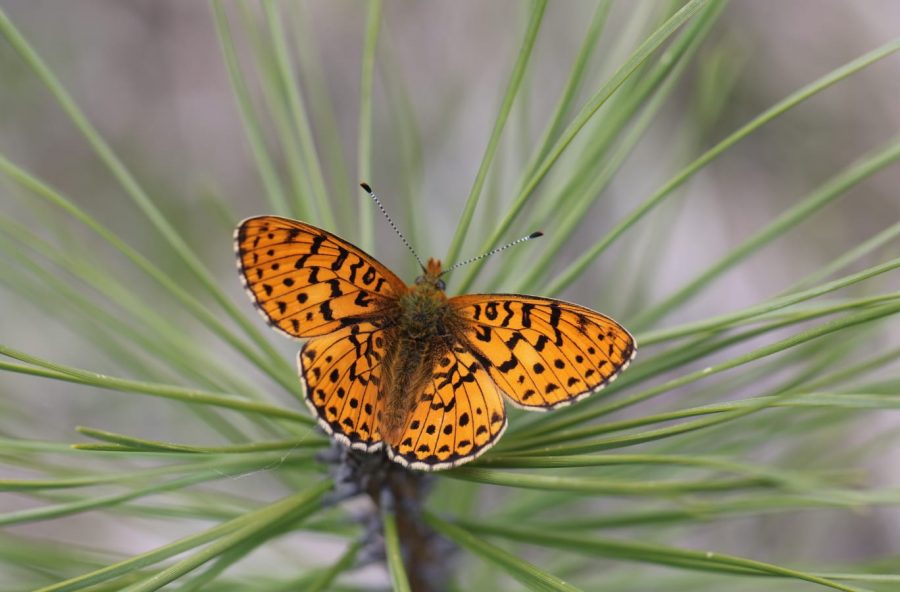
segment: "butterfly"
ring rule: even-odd
[[[635,355],[635,339],[617,322],[587,308],[558,300],[514,294],[475,294],[447,297],[441,263],[431,258],[411,286],[363,250],[327,231],[305,223],[276,216],[258,216],[242,221],[235,231],[235,247],[241,279],[254,304],[272,327],[292,338],[306,339],[298,355],[298,369],[308,406],[322,428],[335,439],[351,448],[372,453],[384,447],[390,460],[414,470],[445,470],[472,461],[496,443],[508,427],[503,395],[515,406],[541,412],[568,405],[600,390],[626,368]]]

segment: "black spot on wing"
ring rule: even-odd
[[[517,359],[513,354],[509,359],[497,366],[498,370],[505,373],[510,371],[516,367],[519,363]]]
[[[523,303],[521,307],[521,323],[524,328],[531,328],[531,319],[530,312],[534,309],[535,305],[530,303]]]
[[[349,276],[349,281],[351,284],[355,284],[357,271],[364,265],[364,262],[360,257],[357,261],[349,266],[350,273]]]
[[[487,319],[492,321],[497,319],[498,315],[497,307],[498,303],[492,301],[487,303],[485,307],[485,315]]]
[[[330,291],[330,298],[336,298],[342,295],[343,293],[341,289],[341,280],[334,278],[325,281],[325,283],[329,285]]]
[[[321,303],[319,308],[321,316],[327,321],[334,321],[334,316],[329,301],[325,301]]]
[[[336,257],[331,266],[332,271],[337,271],[341,269],[345,262],[350,252],[342,247],[338,247],[338,257]]]
[[[505,344],[510,350],[514,350],[519,341],[524,341],[524,338],[520,332],[514,332],[509,339],[505,340]]]
[[[511,307],[511,302],[507,300],[503,304],[503,308],[506,314],[506,315],[501,322],[501,326],[505,328],[509,326],[510,321],[513,317],[514,313]]]

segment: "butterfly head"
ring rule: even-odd
[[[421,290],[435,290],[441,292],[446,291],[446,283],[440,278],[443,274],[441,267],[441,262],[431,257],[423,270],[424,274],[415,279],[415,283],[416,287]]]

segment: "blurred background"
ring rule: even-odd
[[[203,228],[208,194],[223,195],[239,217],[264,212],[266,205],[235,104],[208,7],[202,3],[84,0],[72,11],[51,0],[7,0],[4,5],[96,126],[184,227]],[[900,9],[891,1],[854,4],[814,0],[764,1],[731,3],[698,62],[718,60],[713,73],[733,86],[720,105],[705,105],[700,97],[701,73],[690,74],[613,185],[604,206],[627,211],[662,182],[683,155],[685,138],[704,149],[795,89],[897,35]],[[424,256],[444,254],[481,158],[526,18],[516,2],[437,4],[398,1],[386,3],[379,57],[402,76],[421,139],[422,179],[418,194],[428,232],[414,231]],[[778,213],[830,173],[887,138],[898,128],[898,59],[892,58],[817,97],[741,143],[692,183],[692,223],[673,228],[674,239],[652,283],[664,294]],[[76,198],[100,218],[124,222],[133,213],[94,155],[48,93],[6,45],[3,50],[2,147],[9,157]],[[720,285],[725,292],[709,291],[695,310],[726,301],[739,305],[757,301],[825,257],[832,257],[897,216],[897,171],[883,173],[780,245],[791,257],[759,257]],[[303,4],[339,130],[340,148],[351,166],[338,189],[356,195],[355,161],[360,57],[365,15],[353,1]],[[594,3],[575,1],[548,10],[536,50],[522,142],[540,132],[563,85]],[[374,112],[375,165],[370,183],[396,213],[406,178],[400,164],[402,143],[389,111],[390,83],[376,73]],[[568,247],[574,254],[617,221],[619,212],[605,212],[586,223]],[[189,236],[227,275],[230,262],[213,236]],[[399,269],[410,262],[398,242],[381,241],[378,256]],[[632,11],[626,6],[615,6],[608,32],[625,26]],[[619,64],[606,62],[602,50],[590,66],[600,80]],[[502,157],[517,162],[530,148],[513,141]],[[137,242],[152,229],[137,223],[128,233]],[[695,228],[704,228],[704,245],[695,241]]]
[[[111,144],[163,211],[208,264],[228,294],[261,327],[244,296],[232,263],[231,229],[243,217],[268,212],[207,2],[80,0],[77,4],[57,0],[2,0],[8,15],[56,73],[90,120]],[[890,57],[815,97],[736,145],[679,190],[679,196],[653,214],[560,295],[628,322],[643,306],[663,299],[854,160],[900,132],[900,56]],[[370,182],[423,257],[444,257],[480,162],[527,20],[524,2],[387,0],[384,7],[373,94],[373,161]],[[891,0],[756,0],[731,2],[692,67],[602,198],[568,240],[552,271],[560,271],[695,156],[797,88],[900,35],[900,4]],[[133,206],[51,95],[7,43],[0,41],[0,153],[64,193],[164,268],[175,256]],[[719,279],[657,325],[666,326],[731,311],[771,297],[842,253],[900,220],[900,166],[889,166]],[[0,383],[6,436],[67,442],[78,440],[76,424],[117,430],[162,440],[213,438],[174,405],[6,373]],[[355,220],[358,197],[356,147],[359,120],[360,55],[365,31],[365,10],[356,1],[304,2],[297,11],[333,111],[334,131],[314,125],[323,151],[339,151],[347,168],[324,170],[330,191],[355,207],[340,220]],[[528,92],[513,112],[488,192],[502,205],[513,198],[520,169],[538,140],[574,59],[595,2],[573,0],[549,5],[527,77]],[[0,341],[47,359],[120,376],[145,376],[143,370],[124,367],[85,342],[76,324],[61,322],[7,285],[0,285]],[[818,560],[846,561],[896,554],[900,551],[900,513],[887,509],[829,520],[816,549],[808,550]],[[124,552],[138,552],[192,531],[190,523],[157,533],[138,520],[95,520],[88,515],[28,527],[26,532],[58,540],[78,540],[88,527],[98,544],[115,539]],[[739,521],[697,529],[679,543],[777,559],[786,541],[784,518]],[[0,210],[50,241],[97,244],[98,255],[127,280],[134,272],[118,258],[99,254],[105,246],[84,228],[55,226],[27,203],[32,198],[5,181],[0,182]],[[411,281],[414,268],[387,225],[376,219],[377,239],[373,255]],[[866,467],[870,483],[896,487],[900,454],[894,445],[871,456]],[[628,34],[635,12],[659,10],[663,2],[615,2],[606,31]],[[540,242],[492,260],[489,269],[505,275],[501,285],[477,284],[478,289],[516,287],[516,273],[505,268],[540,252]],[[603,81],[621,62],[610,35],[589,65],[590,81]],[[461,256],[475,256],[500,215],[483,208]],[[250,496],[272,497],[265,475],[246,476],[230,484]],[[402,137],[394,105],[407,106],[417,127],[417,139]],[[252,380],[255,372],[220,343],[211,342],[209,354],[234,358],[233,365]],[[860,430],[900,427],[887,413],[869,416]],[[868,343],[873,353],[900,342],[895,321],[890,332]],[[183,321],[186,333],[203,333],[183,310],[158,311]],[[15,496],[0,496],[0,510],[23,509],[31,503]],[[274,335],[270,341],[292,360],[297,345]],[[895,273],[878,280],[883,292],[900,288]],[[409,153],[421,163],[421,169],[411,176],[407,171]],[[158,288],[135,275],[150,300]],[[353,242],[356,225],[334,228]],[[551,215],[539,229],[552,236],[555,220]],[[165,368],[144,368],[149,375],[167,379]],[[248,74],[255,100],[263,101],[252,74]],[[248,59],[246,39],[238,44],[244,64]],[[400,196],[412,192],[416,213]],[[816,529],[815,520],[802,520],[800,529]],[[598,85],[586,84],[579,105]],[[805,559],[801,549],[790,554],[792,561]],[[300,408],[284,394],[282,404]],[[236,6],[226,3],[236,23]],[[896,256],[897,242],[885,247]]]

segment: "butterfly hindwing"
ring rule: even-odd
[[[556,300],[528,296],[497,294],[477,294],[451,298],[450,303],[458,315],[466,321],[463,325],[467,345],[479,354],[490,376],[516,405],[532,410],[547,410],[568,404],[599,390],[614,379],[629,364],[635,353],[635,340],[622,326],[605,316],[580,306]]]
[[[330,233],[304,223],[274,216],[261,216],[242,221],[235,233],[235,246],[242,282],[258,309],[273,327],[294,338],[309,338],[299,352],[298,365],[307,403],[323,429],[344,445],[371,453],[384,447],[391,460],[415,470],[439,470],[458,466],[480,456],[500,439],[507,425],[503,394],[519,407],[545,411],[568,404],[597,391],[610,382],[634,359],[634,338],[614,320],[578,305],[539,297],[499,294],[467,295],[446,299],[440,263],[431,259],[416,283],[408,287],[396,275],[360,249]]]
[[[274,216],[262,216],[244,220],[235,231],[235,246],[239,267],[244,285],[270,325],[293,337],[309,337],[327,334],[369,317],[376,316],[389,307],[396,297],[408,289],[396,275],[360,249],[328,232],[300,222]]]
[[[426,385],[418,403],[408,418],[399,445],[388,448],[388,454],[395,461],[407,467],[420,470],[436,470],[449,468],[470,461],[486,451],[499,439],[506,427],[507,421],[501,393],[471,351],[459,342],[455,342],[444,355],[438,358],[430,380]]]
[[[380,391],[381,379],[381,362],[384,352],[384,331],[369,323],[361,323],[343,329],[334,333],[307,341],[300,351],[298,363],[301,378],[305,387],[307,403],[324,429],[340,441],[354,448],[369,451],[380,449],[382,443],[379,426],[383,396]]]

